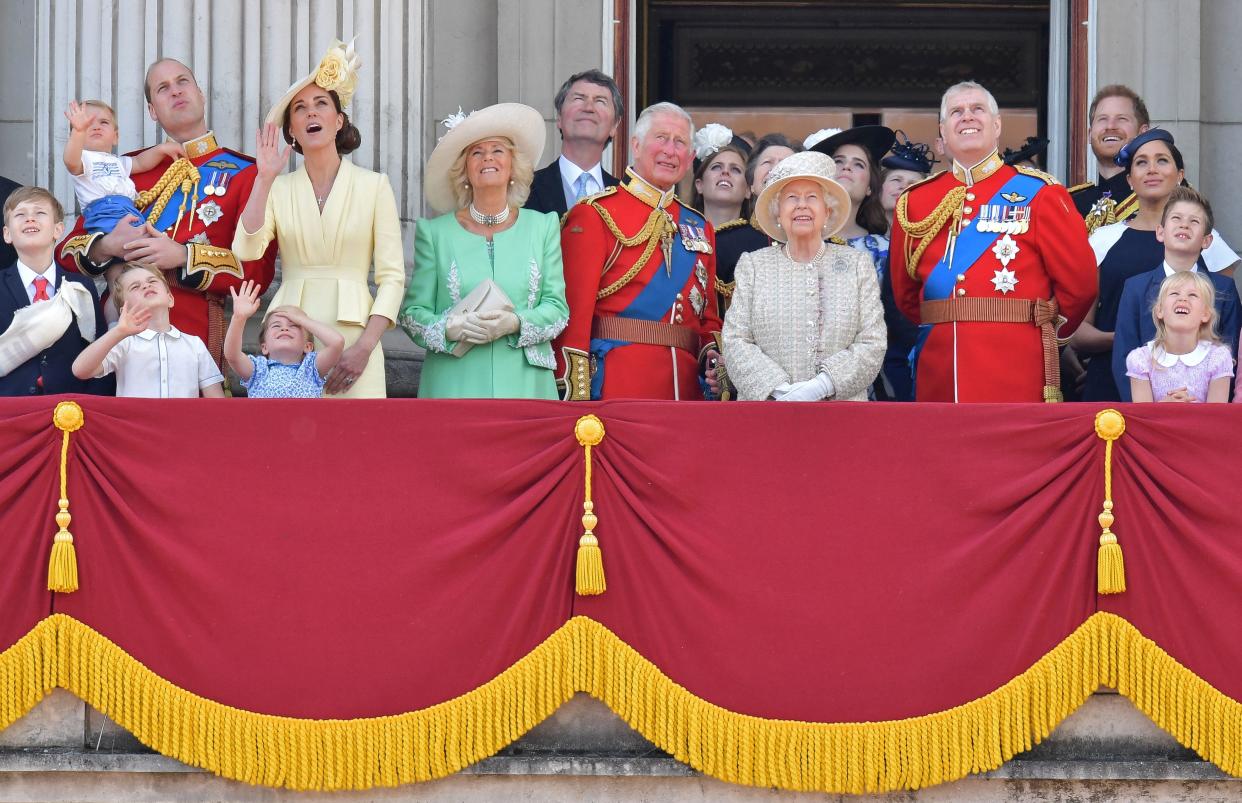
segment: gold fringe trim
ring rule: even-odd
[[[841,794],[917,789],[993,769],[1041,741],[1100,685],[1114,686],[1163,729],[1230,774],[1242,774],[1242,705],[1201,680],[1118,615],[1098,612],[1018,677],[983,697],[946,711],[901,720],[859,723],[817,723],[765,719],[728,711],[690,693],[600,623],[576,616],[495,679],[455,699],[425,709],[392,716],[346,720],[308,720],[252,713],[201,698],[159,677],[98,632],[64,614],[52,615],[0,656],[0,724],[7,725],[31,709],[52,688],[59,685],[87,701],[158,752],[241,782],[302,790],[357,790],[442,778],[495,753],[551,714],[578,690],[594,695],[660,748],[703,773],[730,783]]]

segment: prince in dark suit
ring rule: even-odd
[[[41,187],[23,187],[12,192],[4,204],[4,241],[15,248],[16,259],[0,272],[0,373],[0,396],[108,392],[108,385],[98,380],[79,380],[72,374],[72,363],[89,342],[81,330],[85,329],[92,341],[104,332],[106,324],[93,281],[87,277],[64,272],[52,259],[55,242],[63,232],[63,210],[54,197]],[[21,309],[35,306],[39,306],[14,327],[14,318]]]
[[[540,212],[555,212],[562,217],[578,199],[596,194],[619,183],[615,177],[602,169],[602,154],[612,137],[623,112],[623,104],[619,89],[611,77],[597,70],[590,70],[572,75],[561,87],[555,98],[557,125],[562,137],[562,152],[558,159],[535,173],[525,208]]]

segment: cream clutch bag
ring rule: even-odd
[[[515,311],[515,306],[505,292],[490,278],[479,284],[463,298],[449,309],[446,318],[459,314],[498,311]],[[471,349],[474,344],[460,340],[453,348],[452,353],[458,359]]]

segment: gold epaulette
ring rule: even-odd
[[[1071,194],[1073,194],[1096,186],[1094,182],[1087,181],[1070,187],[1067,191]]]
[[[597,193],[591,195],[585,196],[577,202],[578,204],[585,203],[593,204],[595,202],[601,199],[616,193],[619,189],[619,185],[613,185],[615,186],[608,187]]]
[[[1137,214],[1139,206],[1137,196],[1133,191],[1132,193],[1116,205],[1114,212],[1115,220],[1120,221],[1124,221]]]
[[[715,232],[718,233],[749,225],[749,221],[744,218],[738,218],[733,220],[727,221],[715,227]]]
[[[675,195],[673,199],[685,209],[695,213],[706,220],[705,214],[700,210],[692,206],[679,197]]]
[[[186,278],[199,273],[204,274],[196,289],[205,290],[220,273],[228,274],[240,279],[244,279],[244,273],[235,255],[231,250],[210,244],[187,243],[188,255],[186,269]]]
[[[945,170],[942,170],[929,176],[908,186],[904,189],[902,195],[918,187],[936,180],[949,171]]]
[[[1060,182],[1052,175],[1043,171],[1021,164],[1013,165],[1019,173],[1040,179],[1049,185],[1058,185]]]

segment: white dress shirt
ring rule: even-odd
[[[172,398],[198,398],[201,389],[223,381],[223,377],[200,338],[181,332],[171,325],[167,333],[149,329],[124,339],[107,354],[95,376],[100,377],[117,372],[117,397]]]
[[[19,275],[26,290],[29,301],[34,304],[35,289],[34,280],[39,277],[45,278],[49,282],[46,291],[49,299],[54,298],[56,293],[56,266],[54,261],[42,272],[34,270],[18,259],[16,263]]]
[[[558,161],[567,208],[571,208],[577,203],[577,183],[580,176],[585,173],[589,174],[590,178],[587,182],[586,195],[596,194],[604,189],[602,166],[600,162],[588,170],[584,170],[561,154]]]

